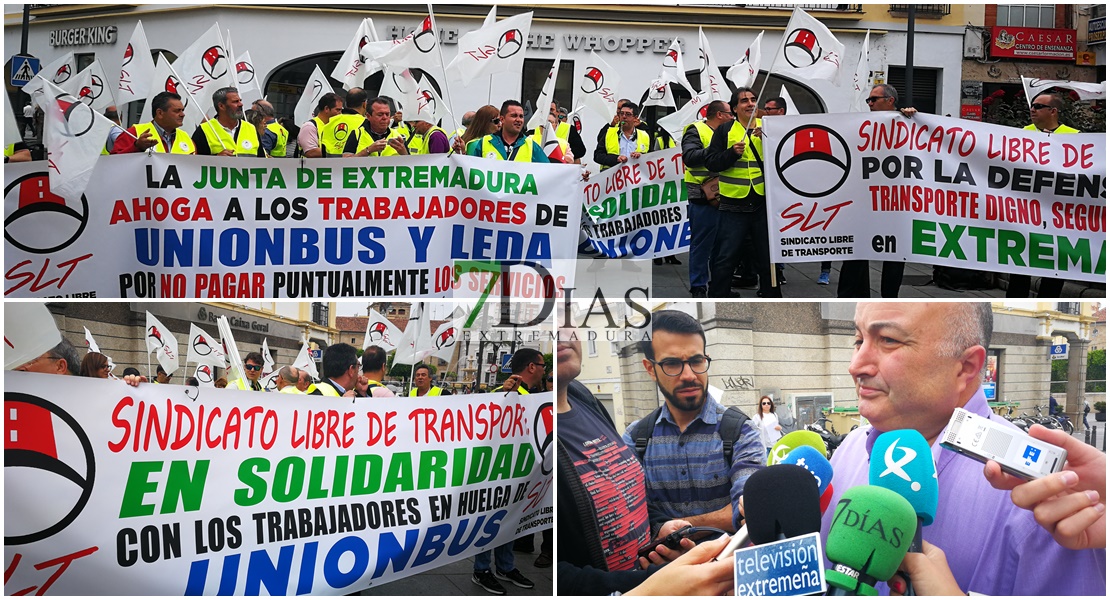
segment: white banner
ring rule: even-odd
[[[152,154],[109,156],[98,163],[84,197],[64,202],[49,193],[44,161],[5,167],[5,294],[11,296],[192,297],[196,298],[447,297],[479,294],[465,278],[471,263],[512,262],[541,265],[571,284],[579,227],[579,189],[564,165],[505,162],[460,155],[291,161]]]
[[[29,590],[56,595],[339,595],[376,586],[458,561],[552,525],[552,395],[493,394],[422,399],[418,406],[385,406],[373,400],[288,396],[276,402],[265,394],[200,387],[141,384],[137,389],[115,381],[12,372],[5,374],[5,515],[5,595]]]
[[[676,147],[643,155],[639,158],[603,171],[583,187],[584,205],[590,218],[583,226],[592,249],[609,258],[627,257],[640,259],[664,257],[687,252],[690,241],[690,229],[687,217],[687,198],[681,149]]]
[[[895,112],[774,117],[764,121],[766,179],[772,257],[775,262],[808,262],[855,259],[900,260],[989,271],[1036,275],[1087,281],[1105,281],[1106,211],[1106,137],[1102,134],[1055,135],[920,113],[910,120]]]

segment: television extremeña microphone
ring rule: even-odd
[[[787,434],[778,440],[772,447],[769,453],[767,462],[768,466],[780,463],[792,450],[802,446],[808,446],[817,450],[823,455],[827,456],[827,448],[821,436],[814,432],[807,430],[799,430]]]
[[[918,431],[909,429],[887,431],[877,438],[872,448],[869,469],[869,483],[896,492],[909,502],[917,515],[918,523],[908,551],[922,553],[922,528],[931,524],[934,520],[937,508],[939,491],[935,463],[928,443]],[[907,575],[908,590],[912,590],[912,584]]]
[[[839,500],[826,543],[826,555],[833,568],[825,571],[829,587],[828,596],[878,595],[874,585],[880,581],[887,581],[892,577],[905,556],[917,525],[917,517],[911,504],[898,494],[887,489],[875,486],[859,486],[847,490]]]
[[[803,467],[811,473],[817,482],[819,494],[823,495],[831,482],[833,470],[828,459],[816,449],[810,446],[800,446],[791,451],[779,464],[789,464]]]
[[[752,543],[757,545],[821,531],[820,495],[813,475],[805,468],[795,465],[779,464],[762,469],[752,474],[745,485],[744,500],[746,524]]]

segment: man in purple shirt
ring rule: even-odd
[[[938,473],[939,501],[934,522],[923,529],[923,539],[943,550],[956,581],[962,591],[990,595],[1074,595],[1105,596],[1105,550],[1067,550],[1035,521],[1033,513],[1015,506],[1008,492],[994,489],[984,476],[982,464],[942,449],[935,441],[943,435],[954,409],[960,407],[1013,428],[990,411],[979,382],[994,325],[990,303],[868,303],[857,305],[855,351],[848,369],[856,385],[860,412],[871,424],[850,433],[831,460],[834,468],[832,506],[836,506],[844,490],[869,483],[869,452],[880,432],[915,428],[929,441]],[[829,509],[823,516],[822,536],[826,538],[835,512]],[[876,586],[882,594],[889,593],[885,582]]]

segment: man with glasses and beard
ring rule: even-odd
[[[723,406],[708,395],[708,372],[711,360],[705,351],[706,340],[702,325],[691,316],[675,310],[664,310],[652,314],[652,341],[641,343],[646,356],[643,363],[665,400],[665,404],[643,419],[630,424],[623,437],[626,444],[635,448],[644,467],[649,505],[670,519],[683,519],[696,526],[709,526],[733,532],[739,528],[742,518],[739,502],[748,477],[764,464],[766,455],[758,432],[739,409]]]
[[[192,137],[198,155],[247,156],[264,158],[265,154],[255,127],[243,120],[243,104],[237,89],[233,87],[225,87],[214,91],[212,98],[217,117],[208,120],[198,126]]]

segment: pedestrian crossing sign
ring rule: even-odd
[[[41,68],[39,59],[28,56],[15,55],[11,59],[11,76],[10,80],[13,87],[21,87],[28,83],[38,72]]]

